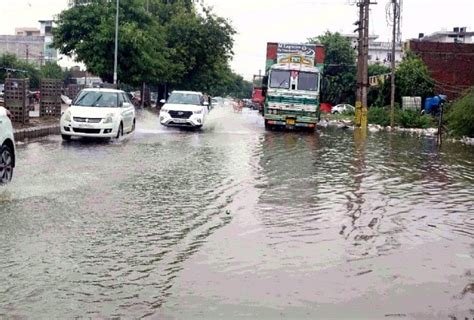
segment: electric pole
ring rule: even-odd
[[[117,0],[116,3],[116,10],[115,29],[115,42],[114,61],[114,67],[113,80],[113,84],[116,85],[117,83],[117,70],[118,50],[118,29],[119,23],[119,0]]]
[[[358,45],[357,68],[357,89],[356,96],[355,125],[359,127],[361,125],[362,103],[362,87],[363,81],[362,77],[363,71],[362,73],[363,67],[363,36],[364,32],[363,27],[364,5],[362,1],[356,4],[359,8],[359,20],[355,23],[359,27],[354,31],[358,31]]]
[[[397,9],[398,3],[397,5],[397,0],[392,0],[393,8],[393,19],[392,42],[391,65],[391,85],[390,116],[390,124],[393,129],[394,123],[394,118],[395,98],[395,52],[396,40],[397,22],[397,18],[398,14]]]
[[[365,0],[364,13],[364,42],[363,46],[364,52],[363,60],[362,87],[362,105],[361,122],[360,127],[366,128],[368,123],[367,118],[368,109],[367,111],[368,81],[368,67],[369,45],[369,10],[370,0]]]
[[[374,2],[370,2],[370,0],[360,0],[357,5],[359,6],[359,27],[358,52],[357,75],[358,85],[356,107],[355,125],[358,127],[367,127],[367,112],[368,114],[367,105],[368,79],[368,66],[369,44],[369,8],[370,4],[377,4]]]

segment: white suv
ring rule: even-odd
[[[8,116],[9,112],[4,108],[0,106],[0,185],[11,181],[13,174],[13,170],[15,166],[15,147],[13,131],[12,125],[10,120]]]
[[[159,101],[164,104],[160,111],[160,123],[165,126],[187,127],[198,128],[203,126],[205,117],[208,112],[208,102],[204,100],[203,94],[199,92],[187,91],[173,91],[166,102],[163,100]]]

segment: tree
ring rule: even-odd
[[[40,80],[40,73],[36,65],[18,59],[16,55],[7,53],[0,56],[0,79],[2,83],[7,76],[8,73],[12,78],[29,78],[29,86],[31,89],[35,89],[39,88]]]
[[[113,81],[113,73],[115,36],[115,1],[91,0],[84,4],[76,5],[60,13],[57,22],[57,28],[53,29],[54,37],[53,46],[57,48],[61,53],[70,56],[75,55],[77,60],[85,63],[89,71],[99,76],[108,83]],[[128,83],[138,85],[143,81],[152,83],[163,78],[167,65],[169,53],[166,49],[163,29],[156,20],[146,13],[141,0],[120,0],[120,7],[119,47],[118,54],[119,64],[117,72],[119,80],[124,80]]]
[[[407,52],[405,56],[396,71],[395,77],[396,93],[396,99],[399,103],[402,96],[419,96],[423,98],[430,96],[434,94],[434,81],[430,75],[427,67],[421,59],[411,52]]]
[[[56,63],[50,62],[46,62],[45,65],[41,66],[40,68],[40,72],[41,78],[58,79],[64,80],[65,76],[65,73],[60,66]]]
[[[324,45],[325,51],[324,71],[322,84],[321,101],[337,104],[343,102],[354,103],[355,99],[356,83],[356,66],[355,62],[356,58],[354,50],[349,40],[338,33],[332,33],[328,31],[323,35],[309,39],[309,43],[319,43]]]
[[[373,106],[382,107],[389,104],[390,94],[390,78],[382,77],[381,78],[378,85],[374,87],[369,87],[368,92],[368,106],[372,107]],[[390,74],[391,69],[383,65],[376,64],[368,66],[368,77],[375,76],[386,75]]]
[[[227,65],[232,53],[234,30],[228,21],[215,15],[210,9],[202,5],[202,9],[199,13],[192,0],[120,0],[119,50],[118,55],[118,79],[127,83],[137,86],[144,82],[152,85],[167,84],[172,87],[210,91],[215,84],[229,76]],[[115,1],[91,0],[76,0],[71,7],[60,14],[54,32],[54,46],[67,56],[76,55],[77,60],[84,62],[91,71],[110,83],[113,77],[115,12]]]

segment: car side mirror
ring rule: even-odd
[[[161,99],[159,102],[162,104],[165,104],[166,102],[166,100],[165,99]]]

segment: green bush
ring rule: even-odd
[[[472,88],[463,96],[452,104],[448,110],[446,118],[447,122],[448,128],[453,135],[462,137],[460,136],[474,137],[474,88]]]
[[[396,104],[394,117],[395,125],[405,128],[427,128],[432,126],[433,120],[431,116],[427,115],[421,115],[418,111],[410,110],[401,110]],[[368,109],[368,122],[371,124],[375,124],[380,125],[385,127],[390,125],[390,107],[373,107]]]
[[[385,127],[390,125],[390,113],[387,109],[379,107],[372,107],[368,109],[368,122],[371,124],[375,124],[380,125]]]
[[[431,123],[431,116],[427,115],[421,115],[418,111],[410,110],[405,110],[401,111],[398,111],[397,120],[397,122],[400,127],[407,128],[426,128],[430,127]]]

